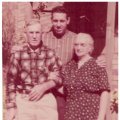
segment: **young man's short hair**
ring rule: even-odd
[[[58,6],[52,9],[52,16],[53,14],[54,13],[65,13],[67,15],[67,19],[69,16],[68,11],[62,6]]]

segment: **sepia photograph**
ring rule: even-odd
[[[118,120],[118,6],[118,2],[69,2],[63,1],[61,2],[2,2],[2,63],[3,103],[3,120]]]

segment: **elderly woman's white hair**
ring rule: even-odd
[[[90,45],[91,48],[90,53],[91,55],[94,49],[94,41],[93,37],[89,34],[85,33],[78,33],[76,37],[76,39],[80,39],[87,40],[89,45]]]

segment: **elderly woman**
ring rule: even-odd
[[[64,91],[66,95],[66,104],[65,111],[64,120],[104,120],[107,106],[108,94],[108,93],[110,90],[107,75],[105,68],[98,66],[94,58],[91,57],[91,54],[94,48],[94,43],[93,39],[89,34],[83,33],[79,33],[74,43],[74,54],[72,60],[65,65],[62,70],[62,74],[63,80]]]

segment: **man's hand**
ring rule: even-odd
[[[43,95],[46,91],[46,86],[44,85],[45,83],[42,84],[38,85],[37,85],[34,87],[33,88],[29,94],[29,100],[32,101],[38,101]]]
[[[5,120],[15,120],[16,110],[15,108],[11,108],[6,111]]]
[[[59,72],[57,71],[53,72],[50,72],[48,78],[49,79],[55,79],[53,80],[59,79]]]
[[[54,80],[59,79],[59,72],[55,71],[57,72],[50,72],[48,78],[49,79],[50,79],[52,83],[49,82],[49,84],[46,82],[42,84],[38,85],[37,85],[34,87],[33,88],[29,94],[29,100],[34,101],[38,101],[44,94],[48,89],[50,89],[56,85],[53,84],[55,84],[53,80],[52,82],[52,78]]]
[[[96,61],[99,66],[102,67],[106,67],[106,61],[105,56],[99,56]]]

